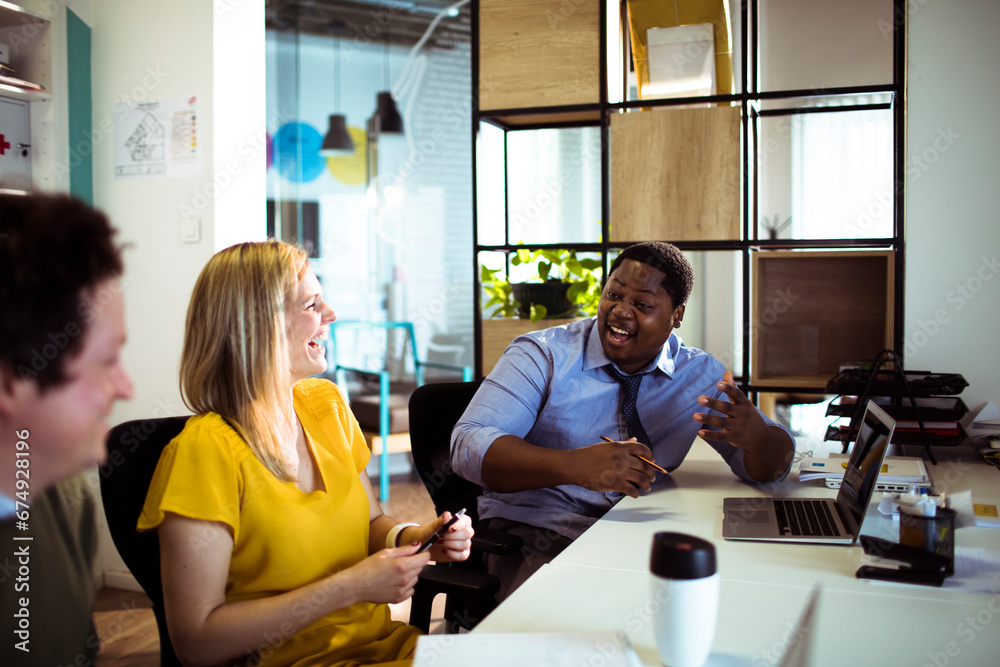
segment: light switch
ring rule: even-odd
[[[181,221],[180,234],[180,238],[183,243],[198,243],[201,239],[201,230],[200,219],[184,219]]]

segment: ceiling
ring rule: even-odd
[[[455,4],[456,0],[419,0],[412,2],[400,0],[343,1],[339,0],[266,0],[266,29],[283,32],[335,37],[363,42],[388,40],[391,45],[410,47],[421,38],[430,24],[440,12]],[[440,21],[424,48],[450,49],[457,43],[468,43],[470,31],[469,7],[466,3],[458,16],[447,16]]]

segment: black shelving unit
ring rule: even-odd
[[[878,248],[891,250],[895,258],[892,271],[894,284],[891,320],[893,348],[901,351],[903,343],[904,245],[904,163],[905,129],[904,120],[906,7],[904,0],[892,0],[893,81],[884,85],[841,87],[818,90],[787,90],[765,91],[759,89],[759,6],[756,2],[739,3],[738,27],[741,37],[742,55],[738,72],[739,90],[731,94],[697,97],[609,102],[607,94],[607,3],[619,4],[627,51],[628,37],[625,1],[602,0],[600,16],[600,100],[594,104],[482,110],[479,105],[480,61],[480,1],[472,0],[472,84],[473,90],[472,139],[475,144],[482,123],[488,123],[504,131],[505,155],[508,133],[549,128],[600,127],[601,139],[602,234],[600,242],[514,245],[509,235],[510,219],[505,217],[505,243],[496,245],[480,244],[478,229],[479,199],[475,150],[473,158],[473,269],[475,277],[475,363],[477,377],[482,377],[482,316],[479,262],[480,252],[495,251],[509,254],[522,247],[530,250],[552,246],[600,254],[606,268],[614,250],[629,244],[610,242],[610,126],[612,114],[639,108],[678,107],[691,104],[728,103],[741,107],[742,177],[742,212],[741,239],[721,241],[699,241],[663,239],[686,251],[734,251],[740,253],[742,276],[742,371],[737,379],[745,393],[782,392],[824,394],[827,388],[821,381],[812,386],[756,385],[751,383],[752,345],[751,254],[766,249],[811,249],[852,250]],[[760,119],[780,115],[793,115],[875,109],[891,110],[893,122],[893,220],[891,237],[777,240],[759,238],[757,222],[759,175],[755,155]],[[805,100],[858,95],[883,95],[888,101],[853,106],[761,108],[762,101]],[[627,82],[630,57],[626,52],[623,82]],[[518,117],[532,117],[530,122],[518,123]]]

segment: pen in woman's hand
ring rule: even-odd
[[[669,474],[669,472],[654,462],[640,455],[636,454],[631,454],[639,459],[663,473]],[[617,442],[606,436],[602,435],[600,437],[607,442],[611,442],[612,443]]]

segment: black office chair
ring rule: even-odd
[[[175,653],[169,637],[164,610],[160,574],[160,553],[157,532],[140,533],[135,529],[148,488],[163,448],[183,429],[188,417],[170,417],[126,422],[113,428],[108,435],[109,463],[102,469],[100,482],[102,499],[109,529],[116,548],[133,575],[151,601],[160,637],[160,663],[162,667],[177,667],[181,665]]]
[[[144,503],[148,487],[163,449],[183,429],[188,417],[170,417],[126,422],[113,428],[108,435],[109,473],[101,475],[101,492],[108,524],[114,544],[131,572],[150,599],[160,636],[161,667],[174,667],[180,665],[170,640],[164,611],[160,572],[160,554],[157,532],[139,533],[135,528]],[[430,601],[438,594],[468,598],[492,597],[498,589],[497,579],[481,572],[452,570],[428,565],[422,571],[411,607],[410,623],[428,633],[431,616]]]
[[[426,568],[444,569],[490,576],[496,583],[496,587],[487,596],[484,590],[469,596],[457,591],[447,597],[445,612],[446,632],[457,632],[459,628],[471,629],[496,606],[495,594],[500,582],[490,575],[485,575],[482,557],[484,553],[505,555],[518,552],[522,545],[521,538],[502,531],[490,530],[479,523],[477,502],[484,488],[459,476],[452,468],[450,462],[450,446],[451,432],[481,383],[481,380],[473,382],[446,382],[427,384],[417,388],[410,397],[409,408],[411,451],[415,467],[430,495],[438,515],[447,510],[453,512],[464,507],[472,520],[475,532],[470,558],[463,563],[440,564]],[[421,594],[420,605],[429,607],[429,600]],[[418,596],[414,595],[414,604],[418,603]]]

